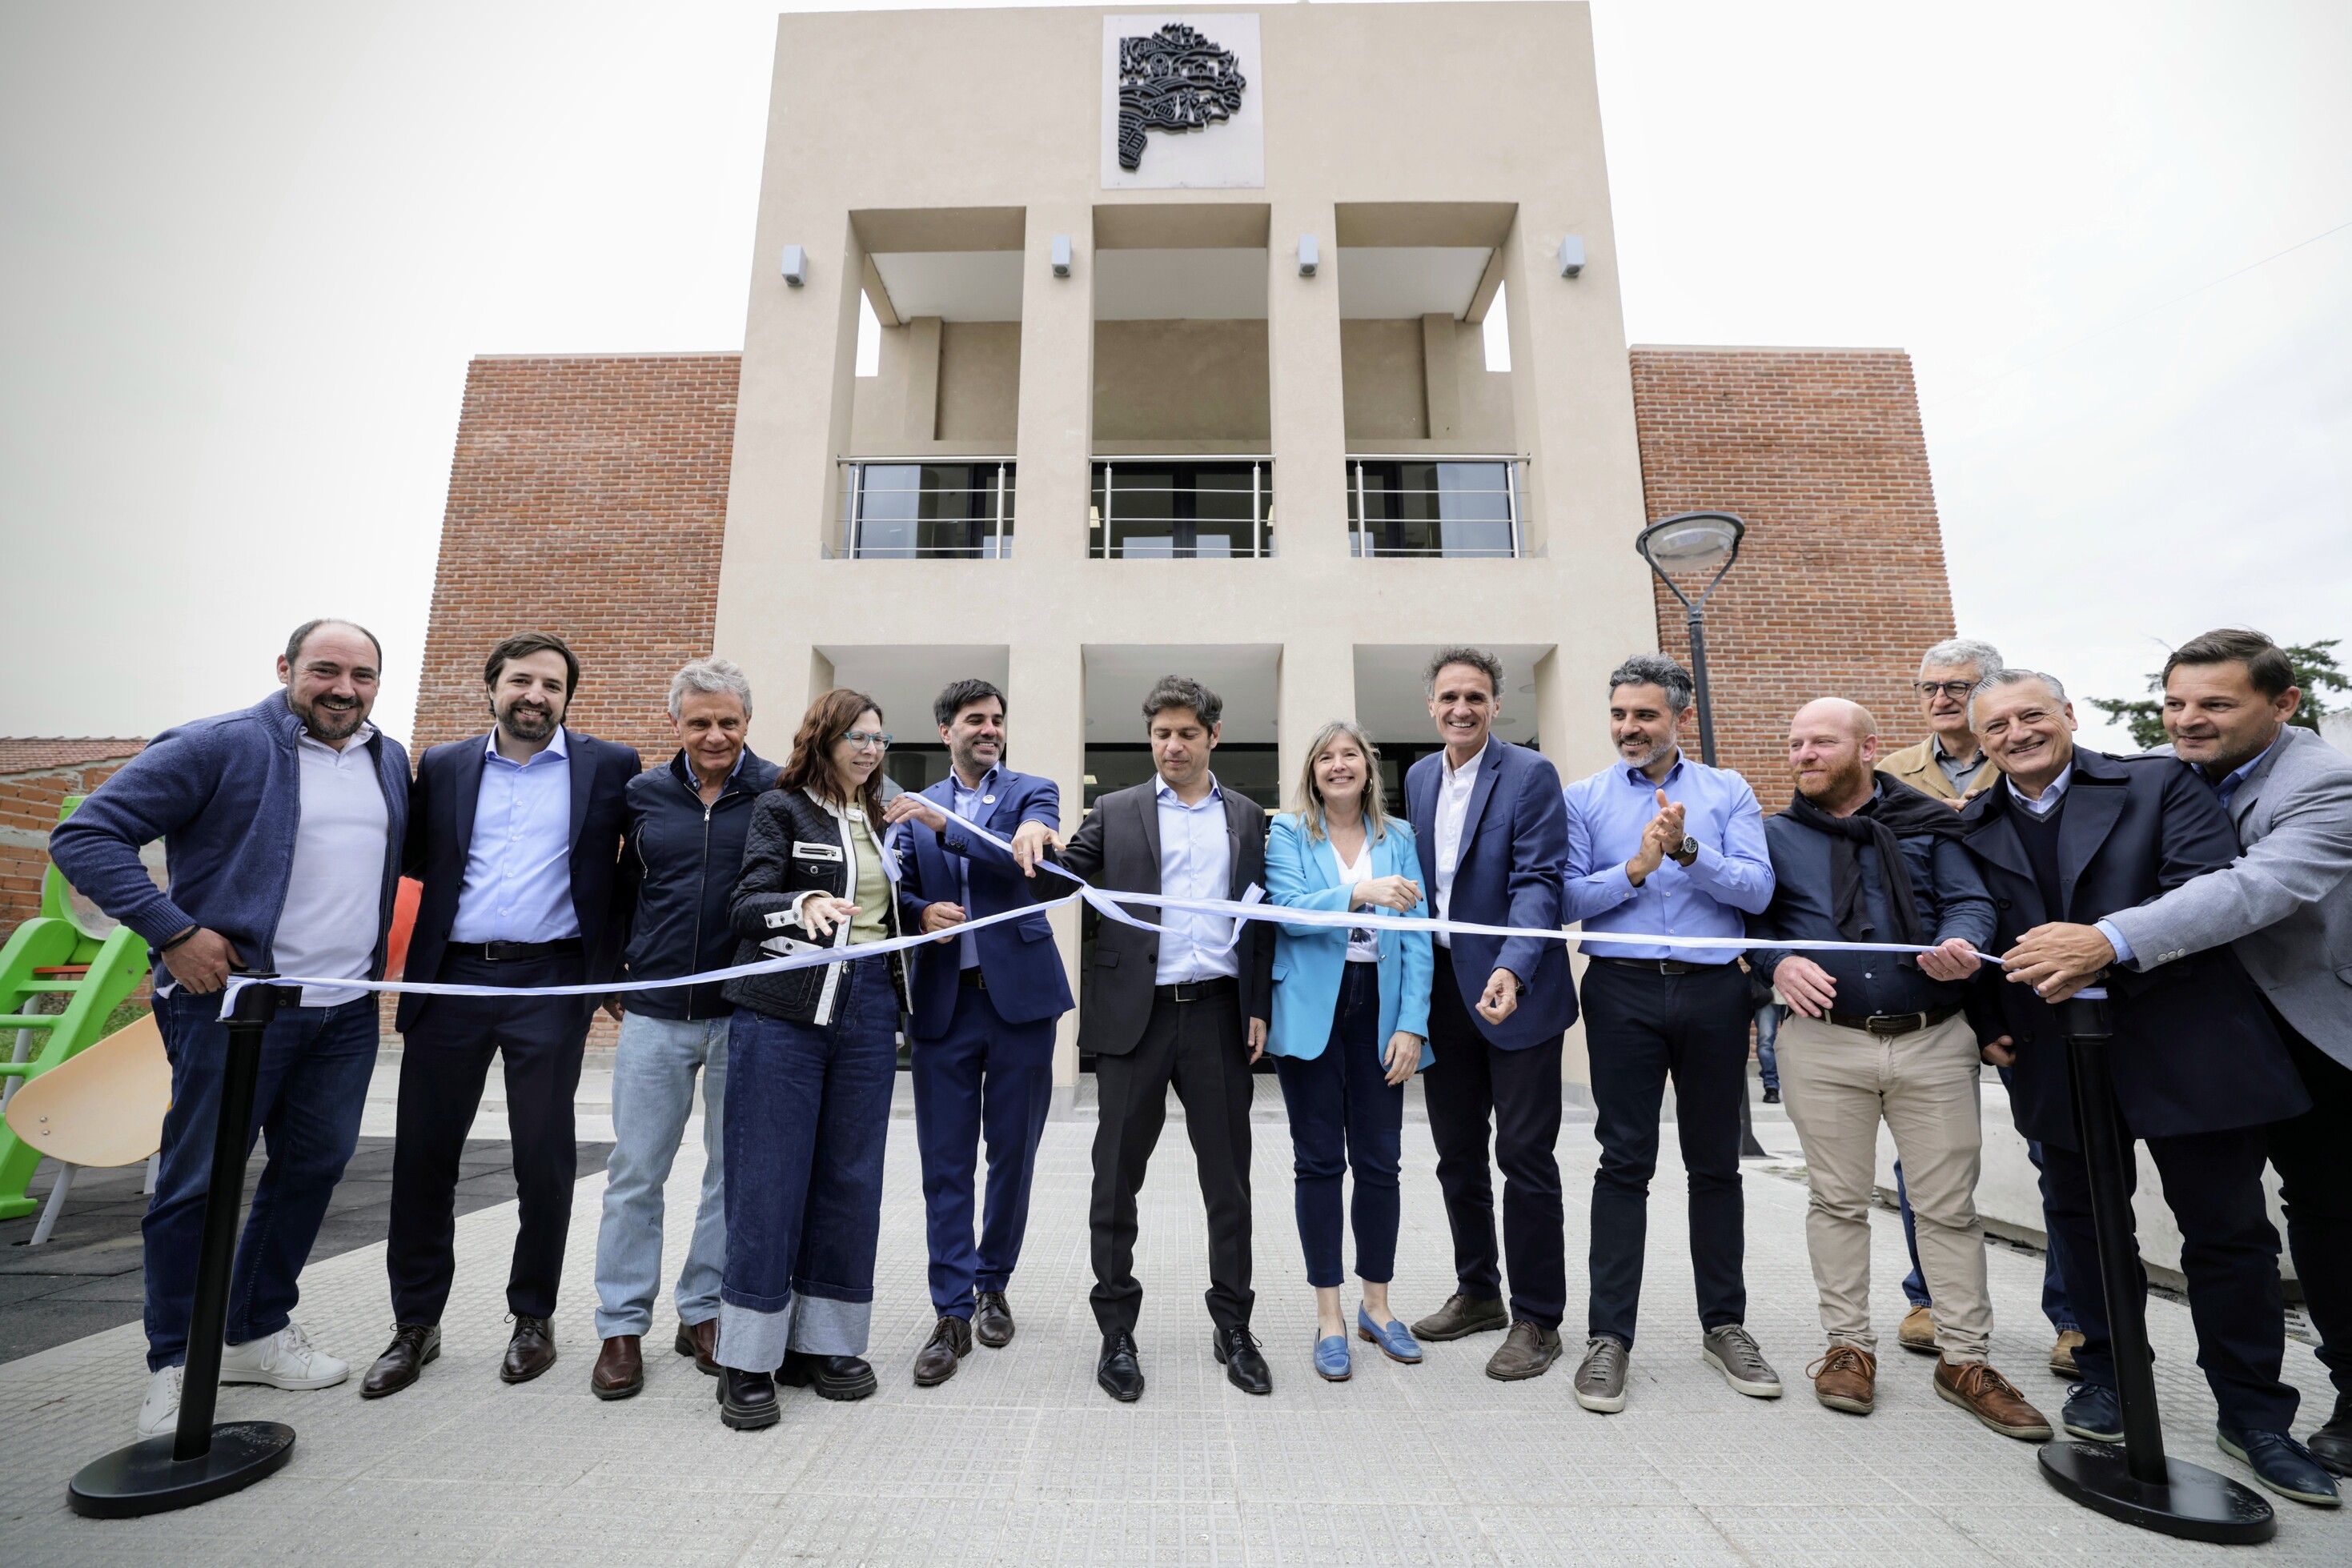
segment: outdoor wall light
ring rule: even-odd
[[[1317,275],[1319,260],[1319,247],[1317,236],[1313,235],[1304,235],[1299,237],[1297,251],[1298,276],[1311,278]]]
[[[1560,277],[1573,278],[1579,277],[1585,264],[1584,242],[1580,235],[1568,235],[1561,240],[1558,255],[1559,267]]]
[[[1051,267],[1053,275],[1057,277],[1066,277],[1071,275],[1072,260],[1072,246],[1070,235],[1058,234],[1053,236],[1051,244]]]
[[[806,279],[806,260],[803,247],[797,245],[785,246],[782,253],[782,277],[789,286],[796,288],[804,286]]]

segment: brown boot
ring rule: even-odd
[[[717,1376],[719,1369],[715,1360],[719,1320],[713,1318],[692,1325],[680,1322],[674,1343],[677,1354],[692,1358],[698,1370],[707,1375]]]
[[[1939,1349],[1931,1306],[1911,1307],[1898,1329],[1898,1342],[1905,1350],[1925,1354],[1939,1354]]]
[[[591,1392],[601,1400],[614,1400],[632,1396],[643,1389],[644,1380],[640,1336],[632,1334],[606,1337],[592,1371]]]
[[[1860,1415],[1869,1415],[1874,1406],[1875,1357],[1871,1354],[1848,1345],[1834,1345],[1807,1371],[1815,1385],[1817,1400],[1824,1406]]]
[[[1934,1377],[1937,1394],[1948,1402],[1966,1409],[1989,1428],[2006,1437],[2034,1442],[2049,1440],[2053,1435],[2051,1425],[2000,1374],[1983,1362],[1956,1364],[1940,1360]]]
[[[2085,1343],[2085,1336],[2077,1330],[2065,1330],[2059,1333],[2048,1357],[2048,1365],[2053,1374],[2070,1382],[2081,1381],[2081,1373],[2075,1359],[2075,1351]]]

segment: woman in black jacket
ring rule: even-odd
[[[893,954],[733,979],[723,992],[737,1006],[724,1100],[727,1241],[718,1350],[721,1421],[737,1430],[765,1427],[780,1418],[774,1376],[832,1399],[863,1399],[877,1390],[877,1376],[866,1361],[887,1122],[895,1078],[897,1033],[908,996],[903,956]],[[837,688],[820,696],[804,716],[778,782],[755,803],[730,912],[740,965],[770,956],[854,947],[898,936],[896,865],[882,842],[881,767],[889,740],[878,706],[861,693]]]

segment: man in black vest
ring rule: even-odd
[[[2219,1407],[2219,1443],[2274,1492],[2323,1507],[2338,1504],[2335,1481],[2290,1433],[2299,1395],[2282,1381],[2284,1304],[2278,1270],[2279,1245],[2261,1189],[2266,1124],[2302,1113],[2310,1101],[2252,982],[2228,948],[2210,949],[2144,974],[2110,969],[2116,1109],[2124,1139],[2145,1138],[2183,1237],[2182,1259],[2203,1368]],[[2055,678],[2029,670],[2000,670],[1971,696],[1971,726],[2005,779],[1964,812],[1965,841],[1995,899],[1997,952],[2052,921],[2093,924],[2231,862],[2239,851],[2230,821],[2210,791],[2168,758],[2120,759],[2074,746],[2074,715]],[[2050,1190],[2045,1212],[2071,1260],[2098,1257],[2064,1041],[2052,1006],[2020,977],[1988,981],[1977,1029],[1988,1060],[2011,1068],[2011,1103],[2019,1132],[2042,1144]],[[2121,1440],[2105,1301],[2097,1288],[2071,1291],[2086,1343],[2075,1352],[2083,1377],[2065,1404],[2064,1426],[2078,1437]]]

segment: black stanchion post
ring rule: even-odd
[[[278,988],[257,983],[240,989],[226,1025],[227,1042],[177,1427],[173,1436],[147,1438],[92,1461],[77,1473],[69,1486],[69,1503],[76,1513],[97,1518],[130,1518],[190,1506],[243,1489],[285,1465],[297,1435],[290,1427],[277,1422],[214,1423],[229,1289],[242,1204],[243,1178],[250,1140],[263,1036],[282,998]]]
[[[2111,1031],[2105,989],[2087,989],[2056,1007],[2067,1043],[2076,1128],[2088,1178],[2099,1273],[2125,1435],[2121,1447],[2088,1442],[2054,1442],[2039,1450],[2041,1471],[2054,1488],[2074,1500],[2122,1521],[2175,1537],[2222,1543],[2257,1543],[2275,1534],[2275,1519],[2269,1503],[2250,1489],[2207,1469],[2166,1456],[2146,1324],[2145,1287],[2135,1240],[2126,1162],[2136,1157],[2120,1126],[2107,1053]]]

